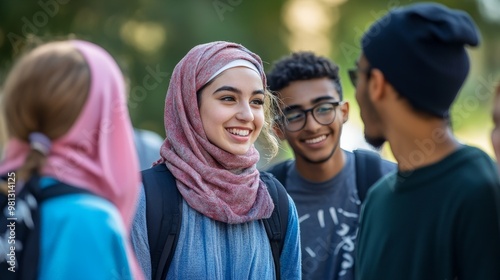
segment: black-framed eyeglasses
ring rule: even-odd
[[[371,70],[374,68],[370,67],[369,68],[364,70],[357,68],[349,69],[348,72],[349,77],[354,87],[358,86],[357,85],[358,77],[358,73],[360,72],[366,74],[367,74],[368,78],[370,77]]]
[[[284,125],[285,129],[291,132],[295,132],[300,130],[304,128],[307,121],[307,116],[310,111],[316,122],[322,125],[329,125],[335,120],[336,116],[336,108],[344,102],[342,101],[336,101],[334,102],[326,102],[320,103],[316,105],[309,109],[305,110],[299,108],[285,109],[283,111]]]

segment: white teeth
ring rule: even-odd
[[[228,129],[228,131],[229,133],[241,136],[245,136],[249,135],[250,131],[249,130],[233,129]]]
[[[323,141],[325,138],[326,140],[326,135],[323,135],[316,138],[310,139],[305,140],[305,143],[309,144],[313,144]]]

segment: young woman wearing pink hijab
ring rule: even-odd
[[[142,279],[142,274],[129,244],[129,231],[134,213],[140,181],[137,158],[133,142],[132,128],[127,108],[124,81],[117,64],[105,50],[91,43],[82,41],[64,41],[45,44],[35,49],[22,58],[14,67],[7,78],[3,91],[2,109],[5,115],[9,139],[6,146],[5,157],[0,164],[0,175],[15,171],[17,193],[34,174],[41,174],[40,186],[47,189],[59,182],[87,190],[91,193],[66,195],[44,201],[41,206],[41,228],[40,255],[38,267],[19,267],[20,271],[37,269],[38,279]]]
[[[256,164],[260,156],[253,144],[259,136],[270,140],[269,149],[276,151],[277,143],[271,132],[272,119],[270,109],[272,98],[266,87],[266,81],[261,59],[241,45],[227,42],[214,42],[196,46],[178,63],[173,72],[166,98],[164,120],[167,138],[160,150],[161,158],[156,164],[165,164],[176,179],[176,185],[182,197],[182,214],[181,227],[175,252],[165,279],[276,279],[275,270],[268,237],[262,219],[270,217],[274,206],[266,186],[260,179]],[[293,201],[288,197],[289,205],[288,226],[280,259],[280,279],[300,279],[300,247],[298,217]],[[146,221],[146,206],[145,195],[142,190],[132,233],[132,241],[140,263],[147,277],[152,278],[150,251],[159,248],[149,248]]]

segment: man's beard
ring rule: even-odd
[[[303,160],[311,164],[321,164],[330,160],[337,149],[338,147],[338,143],[331,151],[329,155],[326,157],[322,159],[317,160],[313,160],[304,155],[300,154],[299,154]]]
[[[365,133],[365,139],[367,142],[369,144],[376,149],[379,150],[381,149],[383,145],[386,141],[385,137],[373,137],[367,136]]]

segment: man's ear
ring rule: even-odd
[[[283,125],[282,125],[278,123],[274,123],[273,128],[273,130],[276,135],[281,141],[286,140],[284,129]]]
[[[376,69],[372,69],[370,74],[371,76],[369,80],[368,90],[369,96],[372,102],[380,101],[380,100],[384,98],[385,90],[385,86],[386,82],[385,78],[383,74],[380,70],[375,68]]]
[[[347,122],[347,121],[349,117],[349,103],[348,101],[344,101],[342,105],[340,105],[340,109],[342,113],[342,121],[343,123]]]

